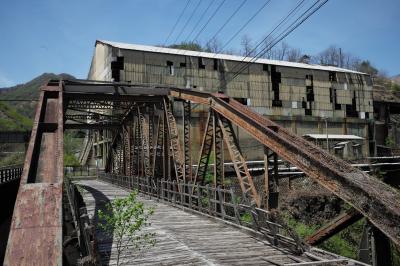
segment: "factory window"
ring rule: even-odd
[[[180,65],[180,67],[186,67],[186,63],[185,62],[181,62]]]
[[[333,71],[329,72],[329,81],[334,82],[338,81],[337,80],[336,72],[331,72]]]
[[[113,81],[119,82],[120,80],[120,70],[123,70],[124,68],[124,57],[120,56],[118,56],[116,60],[111,62],[111,66],[112,78],[115,80]]]
[[[174,66],[172,61],[167,61],[167,64],[169,72],[170,75],[174,75]]]
[[[218,70],[218,59],[214,59],[213,69],[216,70]]]
[[[341,110],[341,104],[337,104],[338,100],[337,102],[337,90],[332,88],[330,88],[330,103],[333,103],[334,105],[335,110]]]
[[[268,72],[269,71],[268,66],[268,64],[263,64],[263,71],[267,71]]]
[[[248,103],[247,98],[235,98],[233,99],[239,102],[244,105],[248,105]]]
[[[272,90],[274,93],[274,97],[272,102],[272,106],[281,107],[282,107],[282,101],[280,100],[279,93],[279,83],[281,83],[281,73],[276,71],[276,66],[271,66],[271,76]]]
[[[309,109],[305,109],[305,115],[308,116],[312,116],[312,109],[311,108]]]
[[[204,58],[199,57],[198,60],[198,65],[199,69],[205,69],[205,65],[203,59]]]
[[[314,93],[313,86],[306,86],[306,93],[307,101],[309,102],[313,102],[314,100]]]
[[[353,117],[357,118],[359,117],[356,105],[356,92],[354,91],[352,100],[352,104],[351,105],[347,104],[346,107],[346,116],[349,117]]]

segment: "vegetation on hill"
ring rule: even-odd
[[[31,129],[36,106],[40,91],[40,87],[45,84],[51,79],[74,79],[74,77],[68,74],[61,74],[45,73],[37,77],[26,83],[7,88],[0,88],[0,131],[30,131]],[[0,150],[4,151],[7,150],[7,153],[0,154],[0,165],[4,166],[12,164],[18,164],[23,162],[24,155],[19,144],[12,147],[8,144],[0,144]],[[79,145],[81,144],[81,139],[75,140],[70,133],[66,133],[66,139],[64,156],[66,159],[67,163],[75,165],[78,163],[75,155]],[[33,100],[31,101],[11,101],[13,100]]]
[[[14,106],[18,113],[32,119],[34,115],[35,109],[41,86],[51,79],[57,79],[61,78],[66,79],[74,79],[74,77],[68,74],[63,74],[45,73],[37,77],[26,83],[7,88],[0,88],[0,100],[33,100],[31,101],[12,101],[7,103]]]

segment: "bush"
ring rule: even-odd
[[[99,224],[99,228],[116,243],[117,255],[117,266],[121,264],[120,258],[122,254],[126,252],[130,249],[136,253],[136,257],[148,248],[155,245],[156,242],[154,233],[142,232],[144,228],[151,224],[147,221],[154,212],[154,208],[145,208],[143,203],[137,200],[138,191],[133,191],[128,197],[115,199],[112,202],[105,205],[105,210],[98,210]]]

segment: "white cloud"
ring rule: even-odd
[[[15,82],[7,78],[4,74],[0,72],[0,88],[9,87],[14,86],[15,84]]]

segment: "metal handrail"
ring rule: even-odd
[[[305,250],[305,244],[298,240],[298,238],[292,236],[290,231],[288,234],[287,228],[276,222],[275,213],[273,217],[270,212],[254,206],[250,206],[238,203],[232,189],[224,189],[219,186],[215,187],[208,185],[202,186],[198,184],[187,183],[161,179],[156,180],[143,177],[118,175],[105,173],[98,173],[98,179],[126,189],[136,189],[140,192],[160,200],[168,202],[174,205],[183,207],[228,221],[238,225],[250,228],[264,236],[271,244],[278,245],[290,248],[298,252]],[[250,213],[251,220],[245,216]]]

